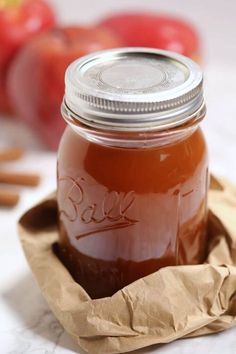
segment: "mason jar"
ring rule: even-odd
[[[203,95],[203,77],[199,66],[190,59],[171,52],[144,48],[123,48],[94,53],[77,60],[68,67],[65,77],[65,95],[62,107],[62,115],[68,124],[60,143],[58,155],[58,177],[57,196],[59,215],[59,239],[57,253],[74,278],[88,293],[92,298],[110,296],[128,284],[163,267],[170,266],[196,264],[203,262],[206,255],[206,236],[208,176],[208,161],[206,143],[199,124],[204,117],[206,112]]]

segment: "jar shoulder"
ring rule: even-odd
[[[81,177],[90,179],[113,190],[135,190],[141,192],[155,189],[166,190],[203,173],[205,176],[208,165],[208,157],[206,144],[202,130],[199,128],[190,135],[184,139],[175,143],[154,148],[140,149],[115,148],[94,143],[87,140],[77,134],[68,127],[63,135],[59,150],[58,159],[58,174],[61,179],[67,176],[75,178]]]

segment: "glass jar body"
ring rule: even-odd
[[[58,254],[77,282],[82,285],[92,298],[97,298],[111,295],[128,284],[165,266],[202,263],[205,257],[208,177],[208,162],[206,145],[201,129],[196,126],[180,136],[174,137],[170,134],[162,143],[158,144],[158,137],[152,146],[131,148],[122,146],[114,146],[110,143],[101,143],[82,136],[68,126],[61,140],[58,156],[58,190],[57,194],[59,214],[59,238]]]

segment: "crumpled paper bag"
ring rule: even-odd
[[[52,246],[58,239],[56,224],[57,213],[55,195],[50,197],[26,213],[19,222],[19,229],[20,239],[26,256],[33,273],[44,296],[53,312],[67,332],[71,335],[84,350],[93,354],[102,354],[123,353],[154,344],[170,342],[182,337],[202,335],[221,331],[236,325],[236,187],[225,181],[212,178],[211,188],[209,194],[209,215],[208,230],[210,238],[207,263],[202,265],[167,267],[156,272],[129,285],[110,297],[92,300],[79,284],[75,282],[67,270],[54,254]]]

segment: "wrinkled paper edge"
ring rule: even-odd
[[[236,188],[230,183],[224,180],[214,178],[212,188],[209,193],[210,218],[213,225],[220,230],[216,236],[216,242],[208,257],[209,264],[189,266],[179,266],[163,268],[156,272],[129,285],[110,297],[92,300],[82,287],[75,282],[68,271],[55,255],[52,250],[53,243],[57,241],[58,237],[55,225],[48,225],[44,230],[34,230],[28,225],[24,225],[24,219],[27,213],[22,217],[19,223],[19,233],[21,242],[30,267],[43,294],[53,312],[64,328],[86,352],[93,354],[97,353],[108,354],[123,353],[155,344],[167,343],[182,337],[190,337],[219,332],[236,325]],[[40,209],[55,208],[55,194],[51,196],[35,207]]]

